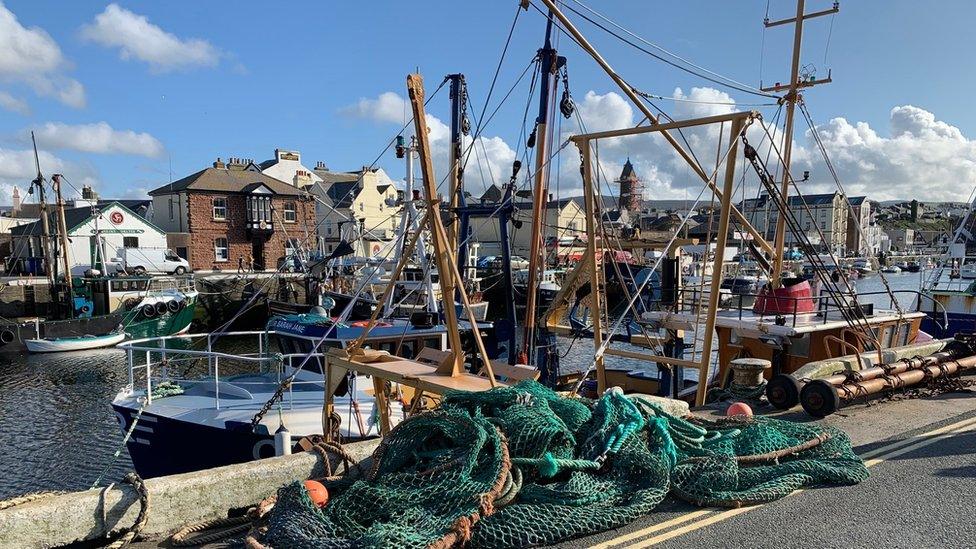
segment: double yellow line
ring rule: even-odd
[[[593,546],[592,549],[608,549],[624,546],[635,548],[649,547],[764,506],[756,505],[726,510],[711,508],[694,511],[660,523],[632,532]],[[952,424],[882,446],[861,455],[867,467],[872,467],[880,463],[961,433],[976,430],[976,416]],[[802,489],[792,493],[800,493]]]

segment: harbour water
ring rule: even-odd
[[[104,472],[102,484],[119,480],[132,466],[125,448],[116,459],[113,455],[120,448],[123,436],[109,403],[127,379],[125,354],[117,349],[47,355],[0,355],[0,449],[0,469],[5,473],[0,478],[0,499],[36,490],[76,490],[88,488]],[[581,347],[589,342],[577,341],[573,352],[568,352],[569,340],[560,339],[563,362],[567,367],[586,367],[592,355]],[[917,290],[920,282],[920,274],[903,273],[887,277],[892,290]],[[884,286],[878,275],[856,281],[861,293],[884,292]],[[888,298],[879,296],[872,300],[879,307],[888,307]],[[905,302],[910,300],[909,294],[902,294]],[[911,302],[901,304],[909,308]]]

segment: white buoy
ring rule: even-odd
[[[292,446],[290,433],[282,424],[275,433],[275,456],[291,455],[292,451]]]

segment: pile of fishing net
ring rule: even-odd
[[[843,432],[828,427],[762,418],[726,418],[719,421],[668,415],[651,401],[610,390],[596,401],[564,398],[534,381],[477,393],[449,393],[439,409],[410,418],[395,428],[376,449],[369,469],[326,481],[331,497],[325,508],[317,509],[300,481],[282,488],[264,520],[260,542],[271,547],[345,547],[358,546],[447,547],[464,543],[481,547],[519,547],[548,544],[617,527],[650,513],[669,493],[699,505],[736,506],[776,500],[798,488],[818,484],[854,484],[869,476]]]

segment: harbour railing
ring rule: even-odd
[[[293,386],[311,385],[323,387],[325,382],[324,357],[327,348],[323,345],[317,353],[276,353],[269,349],[270,337],[280,335],[276,330],[244,331],[174,335],[130,340],[117,345],[127,353],[128,382],[124,390],[129,395],[144,388],[146,405],[152,404],[154,387],[158,388],[161,383],[213,383],[214,409],[221,409],[221,371],[232,371],[233,375],[274,373],[279,385],[297,369],[307,369],[311,375],[317,370],[321,370],[322,380],[292,379],[281,401],[289,407],[293,406]],[[249,386],[267,385],[267,381],[234,380],[232,385],[245,389]],[[207,376],[186,377],[190,371],[206,363]],[[321,338],[287,333],[287,337],[307,340],[314,346]],[[245,350],[234,352],[223,348],[230,344]],[[310,363],[315,369],[308,369]]]
[[[808,297],[798,297],[746,292],[729,294],[720,307],[720,311],[732,312],[739,320],[773,318],[778,324],[796,327],[798,323],[809,325],[812,320],[824,324],[830,321],[841,319],[845,313],[867,318],[877,315],[877,300],[881,297],[881,310],[896,312],[922,312],[921,306],[922,302],[930,302],[944,315],[946,311],[943,305],[919,290],[892,290],[890,291],[862,292],[852,295],[824,293]],[[684,288],[667,292],[678,298],[666,305],[661,303],[661,308],[679,314],[698,314],[701,300],[707,297],[707,291],[703,292],[696,288]],[[781,312],[754,313],[753,308],[758,298],[776,302]],[[812,302],[814,311],[804,312],[797,309],[805,309]],[[901,301],[898,296],[912,296]],[[885,298],[888,306],[883,307]]]

